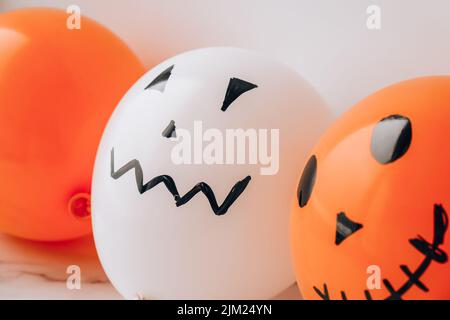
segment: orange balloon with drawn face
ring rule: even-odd
[[[45,9],[24,9],[0,14],[0,231],[24,238],[47,241],[72,239],[91,233],[90,208],[90,194],[91,175],[97,147],[107,120],[124,93],[145,71],[138,59],[122,41],[107,29],[82,15],[80,19],[80,29],[68,29],[74,22],[73,17],[61,10]]]
[[[448,261],[450,246],[448,227],[448,213],[450,209],[450,77],[427,77],[404,82],[386,88],[368,97],[342,116],[325,134],[313,150],[302,172],[291,216],[291,244],[296,277],[303,296],[307,299],[450,299],[450,265]]]

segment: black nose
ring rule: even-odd
[[[351,235],[362,228],[363,226],[362,224],[355,222],[348,218],[344,212],[340,212],[337,216],[336,229],[336,233],[335,244],[338,245],[340,244]]]
[[[170,138],[176,138],[176,129],[175,122],[172,120],[171,120],[167,127],[163,130],[162,135],[163,137]]]

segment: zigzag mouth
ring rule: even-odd
[[[403,285],[396,289],[392,285],[389,280],[383,278],[383,282],[386,288],[389,292],[389,296],[384,299],[387,300],[401,300],[405,293],[409,291],[413,286],[417,286],[421,290],[425,292],[429,292],[429,289],[420,279],[433,261],[440,264],[447,263],[448,259],[447,253],[439,246],[443,244],[448,225],[448,216],[443,206],[439,204],[434,204],[434,229],[433,242],[430,243],[419,235],[415,238],[409,240],[409,243],[418,251],[425,256],[421,263],[413,273],[406,265],[400,265],[400,268],[407,278]],[[321,299],[326,300],[331,300],[326,282],[323,285],[323,291],[314,286],[313,287],[314,291],[318,294]],[[369,290],[365,290],[364,295],[367,300],[373,300]],[[348,300],[345,291],[340,291],[342,300]]]
[[[251,179],[251,176],[247,176],[242,180],[238,181],[232,188],[221,205],[218,205],[215,195],[210,186],[204,182],[197,183],[191,190],[184,195],[180,196],[173,178],[168,175],[160,175],[153,178],[144,184],[143,181],[143,170],[138,160],[134,159],[130,161],[116,171],[114,169],[114,147],[111,150],[111,177],[116,180],[129,171],[134,169],[136,182],[139,193],[142,194],[151,189],[160,183],[164,183],[167,189],[173,196],[177,207],[184,205],[192,199],[197,193],[202,192],[208,200],[215,215],[224,215],[230,207],[238,198],[246,188]]]

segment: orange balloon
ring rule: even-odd
[[[25,238],[46,241],[71,239],[91,233],[90,214],[90,194],[91,174],[98,143],[107,120],[124,93],[144,72],[144,68],[138,59],[118,37],[97,23],[85,17],[81,17],[81,29],[69,29],[66,23],[69,15],[62,11],[50,9],[27,9],[0,14],[0,231]]]
[[[427,77],[396,84],[371,95],[342,116],[326,133],[313,150],[301,176],[291,215],[291,244],[296,277],[303,296],[308,299],[450,299],[450,266],[447,259],[450,249],[450,236],[447,229],[450,206],[450,77]]]

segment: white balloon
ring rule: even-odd
[[[166,299],[264,299],[271,298],[294,282],[290,259],[288,226],[291,198],[307,153],[331,119],[331,113],[311,86],[289,68],[248,51],[232,48],[207,48],[188,52],[165,61],[144,75],[127,93],[113,114],[103,135],[96,159],[92,189],[92,214],[95,242],[104,269],[115,287],[125,298]],[[200,182],[207,183],[197,187],[201,191],[193,196],[188,192]],[[156,185],[145,184],[154,178],[163,175]],[[229,193],[235,201],[229,204]],[[234,139],[232,133],[245,140]],[[209,202],[217,199],[217,207]]]

